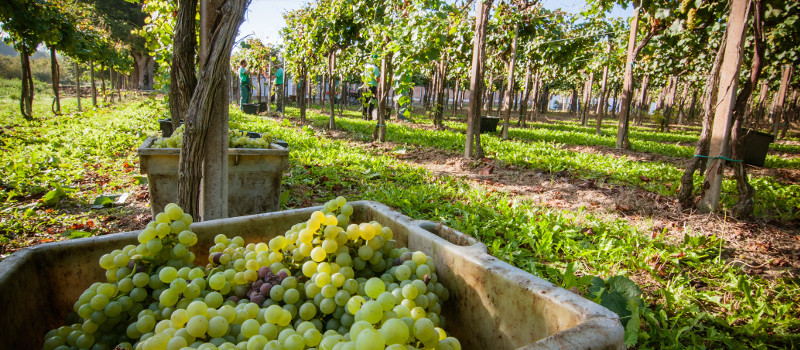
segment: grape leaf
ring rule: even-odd
[[[67,195],[66,191],[59,185],[56,185],[56,188],[48,192],[42,199],[42,203],[46,206],[52,206],[58,203],[59,200]]]

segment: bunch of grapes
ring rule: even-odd
[[[270,145],[273,141],[273,138],[265,134],[255,138],[248,137],[247,132],[233,129],[229,129],[229,148],[241,148],[264,149],[269,149]],[[185,130],[185,125],[182,125],[177,128],[169,138],[161,138],[154,141],[151,147],[154,148],[181,148],[183,137]]]
[[[263,134],[259,137],[249,137],[247,132],[231,129],[229,129],[229,148],[242,148],[265,149],[269,149],[270,145],[273,141],[272,137],[265,134]]]
[[[187,249],[198,241],[190,228],[191,218],[172,203],[139,236],[139,244],[106,254],[99,261],[107,271],[108,283],[94,283],[74,305],[81,322],[47,332],[44,349],[251,349],[321,350],[422,349],[460,349],[460,343],[444,331],[445,320],[441,314],[441,303],[448,299],[448,290],[439,282],[431,259],[423,253],[395,247],[392,230],[375,222],[349,223],[353,209],[342,196],[325,204],[324,209],[313,213],[307,221],[294,225],[289,231],[266,242],[246,243],[242,237],[215,236],[206,267],[193,266],[194,255]]]

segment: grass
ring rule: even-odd
[[[674,196],[684,169],[667,162],[647,162],[632,160],[624,156],[618,157],[599,154],[572,151],[564,148],[563,144],[578,145],[597,137],[562,131],[552,132],[545,129],[528,129],[512,128],[511,140],[505,141],[492,134],[485,134],[481,137],[486,155],[510,164],[552,173],[565,171],[583,179],[601,179],[615,183],[637,186],[664,196]],[[782,183],[771,177],[750,177],[750,183],[756,188],[755,203],[755,215],[759,217],[770,217],[787,221],[800,219],[800,185]],[[464,133],[443,130],[425,130],[395,123],[387,123],[387,141],[433,148],[462,153],[465,142]],[[375,123],[355,118],[351,115],[345,118],[337,118],[337,127],[350,133],[358,140],[370,140]],[[735,204],[736,196],[735,180],[727,179],[723,181],[722,207],[728,208]],[[314,113],[308,119],[319,128],[327,126],[327,116]],[[536,138],[536,134],[551,134],[558,139]],[[702,177],[695,175],[695,188],[699,189],[702,184]],[[455,126],[457,131],[463,131],[463,123],[452,123],[448,126]],[[663,145],[652,141],[651,145]]]
[[[680,242],[668,242],[663,236],[640,232],[623,220],[605,220],[584,212],[564,211],[538,206],[523,199],[467,184],[461,179],[434,176],[423,169],[400,162],[392,157],[376,154],[353,143],[329,139],[316,129],[245,115],[232,111],[232,123],[244,129],[270,133],[289,142],[291,149],[291,178],[285,179],[291,195],[289,205],[303,205],[301,198],[329,199],[341,194],[383,202],[414,218],[438,221],[478,238],[488,246],[492,254],[512,264],[567,288],[576,288],[586,296],[603,303],[592,291],[592,277],[598,276],[608,281],[618,275],[645,276],[654,283],[645,287],[643,308],[639,310],[642,326],[631,333],[639,348],[728,347],[785,347],[797,341],[798,316],[793,304],[797,302],[797,282],[786,278],[772,281],[749,277],[741,270],[730,265],[723,256],[727,242],[719,238],[688,231]],[[457,150],[453,133],[440,135],[434,131],[428,138]],[[404,129],[394,125],[387,134],[402,138]],[[325,116],[312,111],[308,114],[313,121],[324,120]],[[344,128],[349,121],[359,126],[358,121],[338,119],[337,124]],[[296,117],[296,111],[289,108],[289,116]]]
[[[287,208],[319,204],[342,194],[351,200],[368,199],[384,203],[413,218],[437,221],[478,238],[498,258],[609,307],[622,316],[629,342],[641,349],[698,347],[709,348],[788,348],[799,342],[800,314],[796,307],[800,290],[797,279],[781,277],[770,280],[750,276],[732,264],[726,251],[729,244],[721,238],[688,231],[678,240],[650,232],[640,232],[625,220],[601,218],[584,211],[558,210],[453,177],[436,176],[423,169],[346,140],[332,140],[317,128],[243,114],[231,109],[231,125],[236,128],[267,133],[287,141],[290,146],[290,176],[283,178],[288,197]],[[37,122],[25,122],[14,113],[14,100],[0,100],[0,146],[4,150],[0,162],[10,170],[2,174],[0,219],[4,253],[44,241],[108,233],[110,228],[89,228],[88,220],[98,224],[131,208],[123,207],[91,209],[94,199],[101,195],[141,189],[137,182],[135,149],[147,135],[156,133],[156,120],[165,110],[159,103],[136,101],[117,106],[59,116],[48,115],[49,100],[36,100]],[[651,176],[662,186],[675,169],[667,164],[638,165],[624,158],[589,156],[563,150],[556,142],[523,140],[505,141],[486,135],[487,152],[502,161],[539,169],[566,170],[583,177],[607,177],[622,184],[641,186],[656,191],[666,190],[654,184],[637,184],[631,177],[641,173]],[[390,123],[387,135],[397,142],[455,151],[463,148],[463,135],[454,132],[422,131]],[[650,281],[639,286],[644,292],[622,305],[612,300],[613,293],[602,293],[630,279]],[[350,137],[364,141],[374,125],[356,119],[338,118],[337,125],[350,131]],[[315,124],[328,118],[311,110],[309,117]],[[297,109],[288,108],[288,116],[297,119]],[[67,112],[74,107],[67,101]]]

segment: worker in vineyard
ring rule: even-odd
[[[276,96],[276,112],[283,112],[284,92],[283,88],[284,80],[284,72],[283,68],[279,66],[275,72],[270,78],[275,80],[274,82],[275,90],[274,92]]]
[[[240,101],[240,109],[243,104],[250,103],[251,88],[251,84],[252,85],[250,76],[247,70],[247,64],[246,60],[240,60],[240,67],[238,72],[240,80],[240,92],[241,96]]]
[[[369,63],[364,64],[364,72],[362,76],[362,79],[367,86],[368,90],[364,89],[362,96],[362,102],[364,103],[364,107],[362,110],[362,115],[365,120],[369,120],[375,118],[373,114],[377,100],[377,87],[380,80],[380,70],[375,64]],[[377,55],[373,54],[372,58],[377,60]]]

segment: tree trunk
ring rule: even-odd
[[[692,195],[694,191],[694,172],[699,170],[699,173],[704,173],[707,161],[705,157],[709,154],[709,146],[711,139],[711,127],[712,119],[715,113],[715,105],[719,88],[719,71],[721,66],[726,44],[727,31],[723,33],[723,37],[711,70],[708,75],[703,95],[703,114],[702,127],[697,144],[695,148],[695,155],[681,177],[678,195],[678,200],[682,209],[687,209],[693,206],[694,202]]]
[[[491,114],[493,107],[494,98],[493,91],[493,74],[494,73],[490,72],[488,82],[486,82],[484,86],[485,88],[485,94],[486,94],[484,102],[484,111],[486,111],[487,115]]]
[[[606,112],[607,106],[606,102],[608,98],[606,95],[607,93],[606,88],[608,77],[609,64],[607,62],[603,69],[603,72],[598,101],[596,113],[596,134],[601,135],[602,120],[604,117]],[[607,48],[606,59],[610,59],[612,47],[611,42],[612,38],[608,36],[607,44]]]
[[[74,63],[74,67],[76,84],[76,88],[77,106],[78,111],[81,111],[81,91],[80,76],[81,72],[80,71],[79,65],[76,60]]]
[[[670,87],[668,82],[668,85],[662,88],[660,92],[659,93],[658,98],[656,102],[655,110],[660,110],[663,114],[663,110],[665,97]]]
[[[461,89],[461,80],[459,77],[456,81],[454,88],[453,108],[452,111],[452,118],[455,119],[458,110],[458,106],[457,104],[460,98],[461,97],[458,96],[463,95]]]
[[[661,132],[670,132],[670,120],[672,116],[675,97],[677,92],[677,87],[678,81],[676,76],[669,77],[669,82],[665,93],[665,97],[663,117],[664,117],[661,124]]]
[[[107,97],[105,79],[105,68],[102,64],[101,67],[100,73],[101,83],[101,90],[103,98],[103,103],[105,103]]]
[[[570,94],[569,103],[569,110],[570,114],[576,116],[578,111],[577,112],[578,106],[578,98],[577,91],[576,87],[573,86]]]
[[[761,88],[758,99],[758,104],[756,110],[756,116],[755,121],[760,122],[764,119],[766,107],[766,102],[768,94],[768,82],[762,82]]]
[[[30,50],[23,45],[23,47],[20,51],[20,55],[22,74],[22,85],[20,101],[20,112],[25,120],[33,120],[32,109],[32,103],[34,95],[34,89],[30,61],[30,53],[36,49]]]
[[[444,105],[447,103],[444,92],[445,88],[445,81],[447,66],[447,62],[443,56],[436,65],[437,68],[435,90],[436,89],[434,94],[436,99],[433,110],[433,117],[434,125],[439,129],[444,129],[443,119]]]
[[[201,69],[199,82],[191,99],[185,121],[186,129],[180,154],[178,178],[178,204],[198,221],[227,216],[227,139],[228,119],[227,88],[230,77],[230,57],[235,35],[242,22],[247,3],[243,1],[226,1],[218,8],[208,8],[204,0],[201,4],[201,36],[200,43]],[[205,201],[216,200],[217,208],[210,208]],[[214,193],[210,186],[216,186],[222,193]],[[215,174],[208,165],[220,167]],[[207,143],[216,143],[213,149],[209,149]],[[201,184],[203,189],[202,198],[204,202],[201,208]],[[212,128],[218,129],[214,136]],[[210,39],[206,33],[212,34]],[[219,135],[217,140],[212,139]]]
[[[380,142],[386,142],[386,120],[385,116],[386,112],[386,100],[389,93],[391,73],[391,68],[392,54],[388,53],[382,57],[381,62],[380,77],[380,81],[378,85],[378,104],[377,108],[378,116],[378,120],[375,128],[373,132],[373,139],[377,140]]]
[[[719,90],[713,126],[712,137],[709,154],[710,160],[703,185],[704,193],[703,197],[699,204],[699,209],[703,211],[716,211],[719,203],[725,162],[724,158],[730,154],[730,133],[732,121],[731,116],[737,96],[737,88],[741,63],[743,54],[743,45],[749,6],[749,1],[741,0],[733,0],[731,4],[731,8],[728,21],[725,53],[720,71]]]
[[[614,93],[611,111],[612,118],[616,118],[617,116],[618,98],[619,88],[619,84],[615,84],[614,87]]]
[[[109,68],[109,82],[110,98],[109,100],[112,105],[114,102],[115,91],[116,87],[115,86],[118,73],[114,70],[113,66]]]
[[[95,75],[94,63],[91,59],[89,63],[90,65],[90,79],[91,97],[92,105],[93,107],[97,107],[97,96],[96,92],[97,92],[96,88]]]
[[[693,88],[692,91],[692,96],[690,101],[689,110],[687,116],[689,120],[693,120],[694,118],[697,100],[697,90]]]
[[[641,124],[644,114],[649,111],[649,106],[645,105],[647,104],[649,84],[649,75],[645,75],[643,78],[639,96],[636,103],[636,109],[631,109],[635,115],[635,121],[637,125]],[[621,111],[621,104],[620,109]]]
[[[585,87],[584,94],[583,102],[581,108],[581,123],[584,127],[588,122],[589,111],[589,107],[591,102],[592,93],[593,77],[593,73],[588,73],[588,75]]]
[[[300,66],[300,78],[298,82],[299,86],[298,87],[298,101],[300,112],[300,123],[305,125],[306,117],[307,99],[309,82],[306,64],[304,61],[301,61]]]
[[[621,106],[616,143],[616,148],[621,149],[630,149],[630,143],[628,139],[628,133],[630,114],[631,95],[633,87],[633,63],[637,55],[636,46],[636,42],[638,30],[638,25],[641,7],[635,7],[633,19],[631,25],[624,73],[623,78],[623,87],[621,101]]]
[[[691,84],[691,82],[686,82],[684,85],[683,91],[682,91],[678,108],[678,118],[677,122],[680,126],[684,124],[685,114],[686,114],[684,108],[686,100],[688,96],[689,89]]]
[[[328,55],[328,60],[329,74],[328,72],[329,87],[330,107],[329,124],[328,126],[331,131],[336,128],[335,121],[335,83],[334,74],[336,62],[336,57],[335,50]]]
[[[60,97],[60,71],[55,49],[51,48],[50,49],[52,87],[54,95],[54,103],[51,107],[53,114],[61,114]]]
[[[524,81],[523,91],[521,95],[520,105],[518,113],[518,125],[525,127],[527,109],[528,101],[530,96],[531,88],[530,90],[531,72],[531,66],[527,64],[526,71]]]
[[[135,65],[138,69],[136,71],[138,74],[138,80],[136,83],[139,90],[153,90],[153,69],[155,61],[153,57],[143,53],[131,52],[134,59]]]
[[[514,95],[514,84],[515,78],[514,71],[516,63],[517,36],[518,32],[518,28],[515,23],[514,32],[512,38],[512,42],[510,56],[507,66],[507,78],[505,95],[503,104],[504,124],[502,131],[502,140],[508,140],[509,136],[510,120],[512,104],[512,99]]]
[[[774,124],[774,135],[781,139],[785,137],[787,131],[790,124],[788,117],[789,115],[786,110],[786,101],[788,90],[788,86],[791,81],[793,73],[793,67],[790,65],[784,65],[782,68],[782,79],[778,97],[776,118]],[[781,130],[779,136],[778,133],[779,129]]]
[[[473,41],[472,61],[470,83],[470,97],[464,158],[483,158],[484,154],[480,140],[481,99],[485,58],[486,27],[492,6],[493,0],[487,0],[477,4]]]
[[[734,123],[732,130],[732,159],[742,160],[744,153],[744,144],[745,136],[742,129],[747,107],[753,91],[759,79],[763,64],[765,47],[764,36],[764,0],[753,0],[754,17],[753,21],[754,45],[754,52],[750,70],[750,76],[743,86],[736,100],[733,112]],[[740,219],[747,219],[753,214],[755,189],[749,184],[744,163],[740,162],[732,162],[737,182],[738,200],[732,209],[733,215]]]

